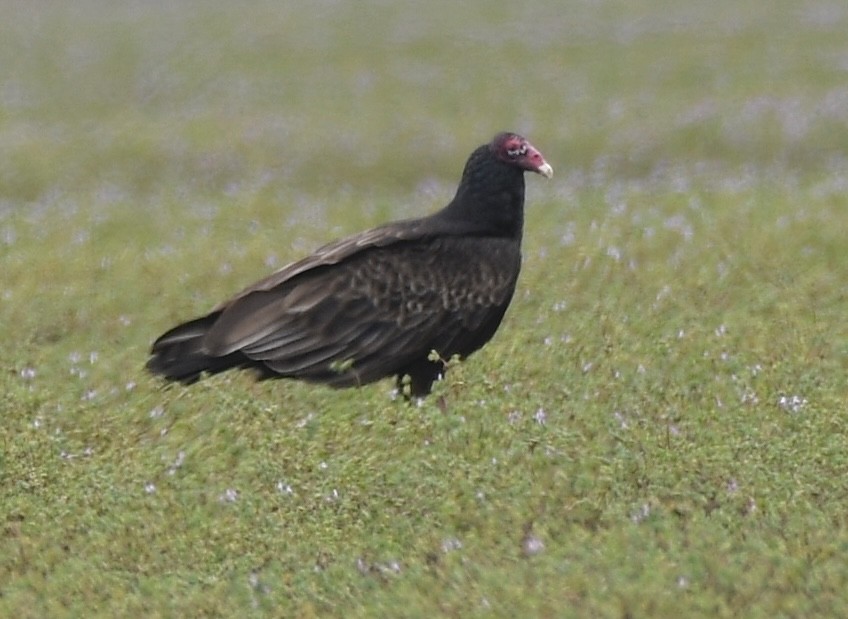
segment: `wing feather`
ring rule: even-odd
[[[375,242],[387,243],[385,233],[370,232],[327,247],[316,256],[290,266],[237,296],[222,309],[221,316],[205,336],[204,347],[210,354],[223,355],[237,351],[279,374],[343,386],[369,382],[401,370],[415,360],[426,358],[432,348],[444,356],[471,354],[492,336],[512,295],[520,263],[519,247],[504,240],[444,237],[404,243],[397,240],[397,233],[391,246],[379,246]]]

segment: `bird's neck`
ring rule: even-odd
[[[443,210],[441,215],[446,219],[472,225],[481,234],[490,235],[520,240],[523,232],[525,183],[523,171],[497,162],[489,162],[489,166],[467,167],[463,174],[462,180],[454,198]]]

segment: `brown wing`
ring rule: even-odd
[[[385,247],[397,243],[421,238],[433,224],[428,218],[413,220],[407,220],[381,226],[333,242],[321,247],[305,258],[288,264],[215,307],[212,312],[224,310],[240,298],[256,291],[268,291],[282,285],[288,280],[316,268],[337,264],[358,253],[374,247]]]
[[[389,241],[377,246],[367,233],[327,246],[308,258],[288,266],[237,296],[221,309],[222,313],[203,339],[204,353],[217,357],[239,352],[279,374],[343,386],[362,384],[390,375],[435,349],[444,356],[470,354],[491,338],[511,298],[520,266],[519,245],[514,241],[494,238],[456,237],[415,238],[417,231],[408,232],[414,240],[404,242],[401,237],[408,228],[399,228]],[[377,229],[380,241],[387,239],[386,230]]]

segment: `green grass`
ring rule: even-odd
[[[354,3],[82,2],[64,4],[11,2],[0,7],[0,391],[0,617],[161,616],[835,617],[848,615],[848,405],[848,259],[845,252],[848,223],[848,59],[845,46],[848,12],[837,3],[506,2]],[[391,400],[391,381],[348,392],[289,382],[255,384],[243,374],[220,375],[189,388],[165,387],[142,371],[150,341],[177,321],[194,316],[274,268],[344,233],[434,210],[448,200],[468,152],[502,128],[524,132],[556,169],[553,181],[529,177],[524,273],[504,326],[488,347],[454,369],[419,408]]]

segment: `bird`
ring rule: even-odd
[[[395,377],[398,390],[408,399],[425,397],[445,372],[447,359],[468,357],[494,337],[513,296],[521,265],[521,247],[524,219],[525,171],[551,178],[554,172],[539,150],[518,133],[502,132],[469,154],[455,195],[445,207],[427,216],[393,222],[329,243],[308,256],[287,265],[213,308],[208,314],[173,327],[154,341],[146,367],[152,373],[189,386],[206,374],[218,373],[232,368],[254,369],[258,379],[289,378],[341,388],[362,386],[387,377]]]

